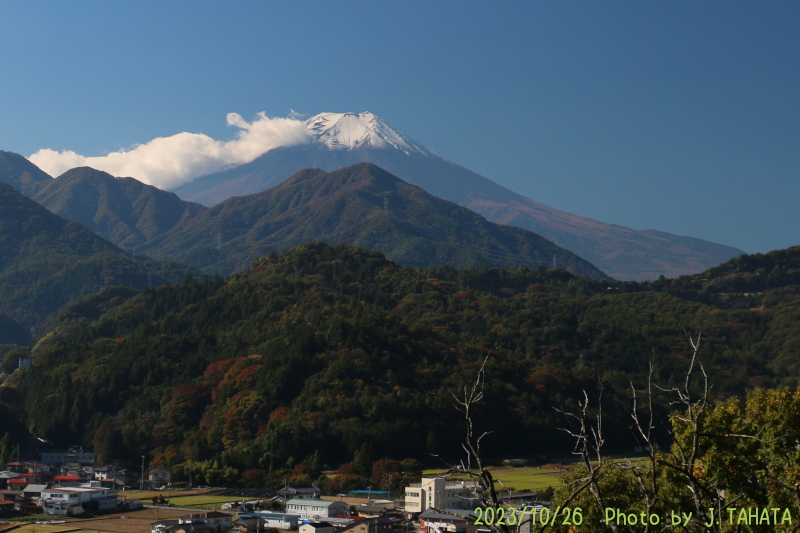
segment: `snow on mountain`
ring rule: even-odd
[[[305,123],[316,142],[326,145],[331,150],[353,150],[365,147],[381,149],[388,148],[398,149],[409,155],[413,153],[425,155],[434,155],[432,152],[369,111],[361,113],[321,113],[309,119]]]
[[[661,275],[672,277],[700,272],[743,253],[738,249],[706,241],[649,230],[638,230],[604,223],[552,208],[525,197],[436,154],[371,113],[322,113],[304,122],[312,142],[278,147],[268,151],[251,162],[203,176],[174,190],[181,198],[212,206],[232,196],[243,196],[262,191],[279,184],[302,169],[315,168],[330,172],[362,162],[373,163],[394,175],[438,197],[468,208],[497,223],[521,227],[535,232],[589,261],[614,278],[630,280],[654,279]]]

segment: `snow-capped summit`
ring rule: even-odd
[[[429,150],[370,112],[361,113],[321,113],[306,121],[306,125],[316,141],[333,150],[353,150],[364,147],[377,148],[393,148],[403,151],[408,155],[415,153],[426,155],[433,153]]]
[[[737,249],[700,240],[647,230],[641,231],[604,223],[555,209],[519,195],[487,179],[436,154],[370,112],[357,113],[321,113],[305,122],[307,137],[302,135],[304,142],[271,149],[251,162],[201,177],[174,190],[182,198],[211,206],[233,196],[243,196],[263,191],[278,184],[302,169],[313,168],[330,172],[362,162],[372,163],[431,194],[471,209],[494,222],[518,226],[536,232],[588,260],[615,278],[629,280],[651,279],[661,274],[670,277],[697,273],[743,253]]]

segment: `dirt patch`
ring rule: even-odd
[[[127,511],[88,518],[66,518],[68,526],[88,530],[98,530],[102,532],[125,533],[151,533],[151,523],[158,521],[172,519],[191,514],[201,514],[205,511],[188,511],[184,509],[152,508],[147,508],[133,511]]]

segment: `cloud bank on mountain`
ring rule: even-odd
[[[86,166],[105,171],[115,176],[133,177],[145,183],[164,189],[170,189],[191,181],[200,176],[232,166],[247,163],[268,151],[280,147],[307,143],[311,141],[311,135],[304,122],[291,115],[287,118],[269,117],[262,111],[250,123],[236,113],[228,113],[227,124],[239,129],[235,139],[228,141],[218,141],[206,135],[184,132],[167,137],[159,137],[130,149],[113,152],[103,156],[87,157],[66,149],[60,152],[50,149],[41,149],[27,159],[52,176],[57,176],[72,168]]]

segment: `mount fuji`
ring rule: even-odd
[[[675,235],[651,229],[639,230],[601,222],[553,208],[520,195],[435,153],[373,114],[365,113],[321,113],[306,121],[310,143],[272,149],[251,162],[201,177],[174,190],[181,198],[211,206],[231,197],[256,193],[279,184],[302,169],[317,168],[329,172],[363,162],[372,163],[434,195],[466,207],[497,223],[512,225],[533,231],[586,259],[616,279],[629,280],[654,279],[661,275],[671,278],[700,272],[744,253],[739,249],[695,238]]]

